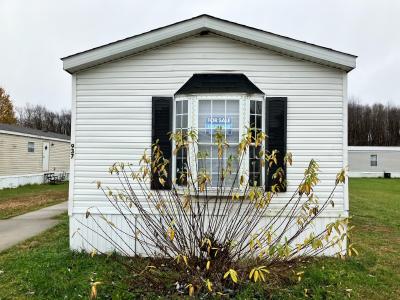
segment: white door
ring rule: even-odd
[[[42,159],[43,165],[43,171],[45,172],[49,170],[49,143],[47,142],[43,142],[43,161]]]

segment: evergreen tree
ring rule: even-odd
[[[4,89],[0,87],[0,123],[13,124],[15,124],[17,120],[16,119],[14,109],[9,95],[7,94],[6,93]]]

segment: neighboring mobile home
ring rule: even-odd
[[[400,178],[400,147],[378,146],[348,146],[349,155],[349,177],[377,177],[396,178]]]
[[[101,231],[93,221],[84,217],[88,208],[95,207],[115,224],[123,224],[123,218],[110,204],[100,190],[96,188],[95,180],[100,180],[104,186],[118,187],[117,179],[108,174],[108,167],[117,161],[130,162],[137,166],[145,148],[150,148],[151,143],[158,139],[166,156],[171,157],[171,144],[168,140],[167,133],[178,128],[194,128],[205,134],[198,142],[207,146],[209,119],[217,115],[228,121],[231,143],[236,143],[252,119],[256,120],[255,125],[270,134],[268,148],[292,152],[294,161],[293,165],[287,169],[287,192],[281,192],[271,207],[271,214],[277,211],[296,189],[311,158],[320,163],[321,173],[317,193],[320,198],[327,197],[333,188],[337,172],[347,164],[347,73],[356,67],[356,56],[224,20],[206,15],[196,17],[63,58],[64,69],[72,75],[72,131],[71,142],[76,152],[71,161],[69,205],[71,248],[92,251],[93,245],[102,251],[114,250],[113,245],[92,231]],[[346,185],[338,188],[334,197],[335,205],[318,217],[316,228],[321,228],[340,217],[348,216],[348,189]],[[250,172],[263,186],[269,184],[262,169],[260,172]],[[180,171],[182,158],[172,161],[174,177]],[[137,253],[142,254],[139,245],[132,245]],[[244,174],[249,174],[248,164],[244,164]],[[112,230],[105,228],[107,234],[113,235]],[[74,234],[79,229],[81,234]]]
[[[69,167],[70,137],[65,135],[48,132],[6,124],[0,124],[0,189],[14,187],[27,184],[39,184],[44,182],[46,173],[69,173]]]

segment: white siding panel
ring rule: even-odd
[[[85,78],[83,73],[78,82],[78,86],[87,85],[91,85],[95,86],[99,84],[107,86],[117,84],[131,84],[135,85],[142,84],[174,84],[178,81],[176,76],[172,78],[168,77],[122,77],[96,78],[98,77],[90,78]],[[271,77],[267,78],[266,76],[255,77],[254,81],[258,83],[278,84],[279,85],[290,84],[294,84],[298,85],[302,84],[313,85],[325,84],[330,85],[342,85],[342,78],[328,77],[303,78],[299,77],[293,77],[281,78]],[[186,75],[182,76],[181,80],[186,80]],[[267,82],[266,82],[261,79],[267,79]]]
[[[310,159],[316,159],[320,164],[321,172],[320,176],[321,182],[317,189],[321,198],[327,196],[332,188],[337,173],[343,166],[343,71],[284,56],[271,51],[252,46],[215,35],[191,37],[172,44],[92,68],[77,74],[76,79],[75,176],[73,196],[75,209],[80,212],[86,208],[95,205],[107,210],[111,209],[104,197],[95,187],[95,181],[100,180],[111,187],[118,187],[116,179],[108,175],[108,167],[117,161],[131,161],[136,168],[144,149],[150,147],[151,139],[151,96],[172,96],[195,72],[228,72],[243,73],[268,96],[288,96],[288,151],[293,153],[294,165],[288,168],[289,192],[281,194],[276,205],[286,201],[301,179]],[[339,188],[335,196],[336,208],[339,212],[343,207],[343,188]]]

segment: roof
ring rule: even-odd
[[[39,138],[50,139],[61,140],[66,141],[70,141],[70,137],[66,135],[51,132],[39,130],[13,125],[0,123],[0,133],[21,135],[26,136],[30,136]]]
[[[236,93],[259,94],[265,94],[255,85],[243,74],[234,74],[230,73],[226,74],[218,73],[220,74],[195,74],[175,93],[178,94],[209,93]]]
[[[62,58],[64,70],[72,74],[91,67],[143,51],[187,37],[207,31],[257,46],[272,50],[283,54],[337,68],[341,69],[348,72],[355,68],[356,64],[356,56],[346,53],[298,40],[240,24],[208,15],[199,15],[199,16],[133,36]]]
[[[348,146],[348,151],[388,151],[392,152],[392,151],[396,152],[400,152],[400,146]]]

